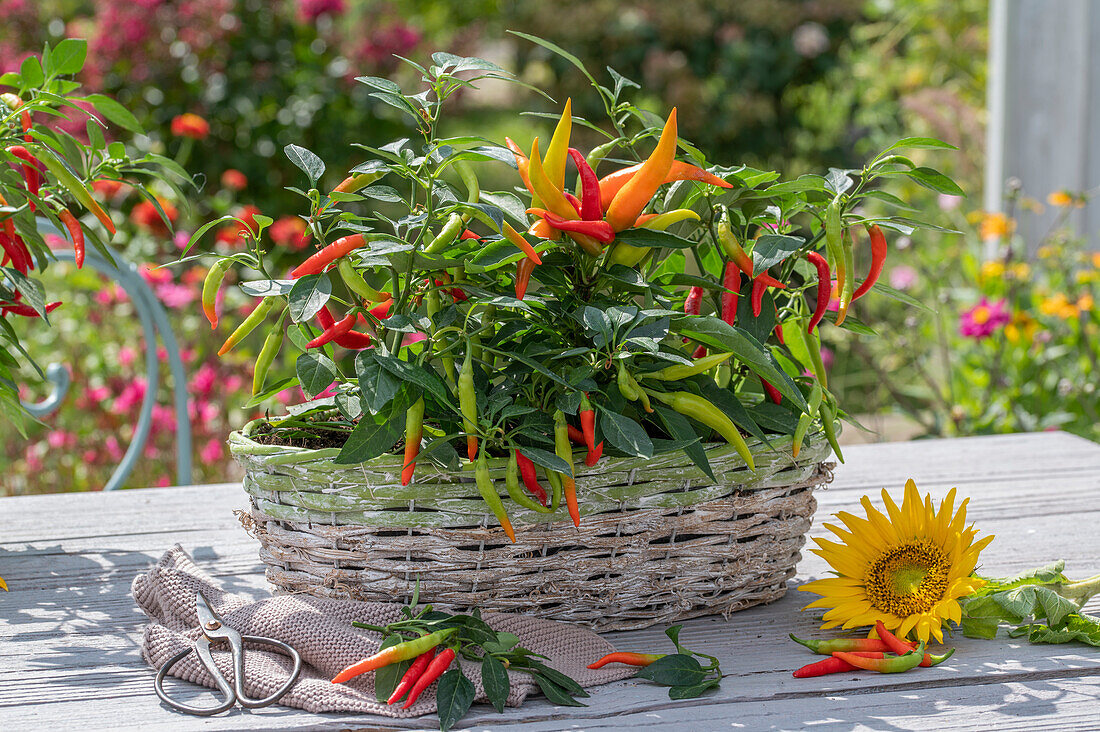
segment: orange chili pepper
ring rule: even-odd
[[[606,209],[605,219],[616,232],[631,227],[651,199],[668,174],[674,161],[677,142],[677,125],[676,108],[673,108],[669,116],[656,148],[642,166],[618,192]]]
[[[732,188],[731,184],[699,167],[689,163],[674,160],[668,173],[661,183],[668,183],[683,180],[693,180],[725,188]],[[599,180],[601,206],[606,209],[619,191],[644,165],[640,163],[617,171],[604,177]]]

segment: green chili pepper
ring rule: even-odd
[[[264,321],[277,301],[282,302],[282,297],[273,296],[264,298],[257,306],[229,336],[218,351],[219,356],[226,354],[238,343],[261,323]]]
[[[826,250],[837,278],[837,291],[843,294],[844,288],[848,285],[848,281],[854,274],[848,269],[845,251],[844,235],[842,225],[840,194],[838,194],[830,203],[826,209],[825,222],[825,230]],[[838,321],[842,319],[838,316]]]
[[[44,146],[35,146],[35,151],[40,162],[44,164],[62,186],[67,190],[87,209],[97,218],[112,235],[116,234],[116,229],[109,215],[100,207],[82,181],[71,170],[66,163],[56,157],[52,149]]]
[[[822,401],[823,391],[819,381],[815,381],[808,402],[809,411],[801,415],[793,437],[792,448],[792,457],[797,458],[806,434],[814,418],[817,414]]]
[[[339,261],[337,268],[341,278],[349,290],[365,300],[372,303],[381,302],[390,298],[390,294],[379,291],[369,286],[361,275],[355,269],[349,258],[343,257]]]
[[[646,412],[650,413],[653,411],[648,394],[641,388],[636,380],[629,372],[626,368],[624,362],[620,360],[617,377],[617,383],[619,390],[623,397],[629,401],[641,401]]]
[[[211,324],[212,329],[217,329],[218,317],[216,310],[216,301],[218,292],[223,279],[233,262],[228,259],[222,259],[213,264],[204,280],[201,297],[202,310]]]
[[[555,453],[569,465],[570,471],[574,470],[572,447],[568,434],[568,425],[564,414],[561,410],[557,410],[554,415],[555,433]],[[576,527],[580,527],[579,506],[577,498],[574,475],[564,473],[559,476],[568,511]],[[557,502],[557,486],[554,486],[555,492],[555,505]]]
[[[506,471],[505,484],[509,497],[520,506],[539,513],[549,513],[550,509],[544,506],[524,492],[519,483],[519,469],[516,451],[512,450],[509,458],[509,462]]]
[[[820,347],[820,328],[814,333],[807,333],[802,336],[796,335],[796,337],[801,337],[806,346],[817,381],[820,382],[824,389],[828,389],[827,376],[827,372],[822,357]]]
[[[432,289],[425,294],[425,298],[427,314],[431,323],[431,333],[434,340],[437,329],[434,318],[435,314],[439,312],[441,308],[440,292],[436,289]],[[448,353],[439,357],[440,361],[443,367],[444,374],[448,382],[452,387],[456,386],[454,363],[454,358]]]
[[[836,324],[839,325],[845,320],[847,312],[853,299],[855,279],[854,262],[854,234],[850,233],[843,237],[843,263],[846,274],[843,284],[840,288],[839,305],[837,315]]]
[[[476,460],[475,475],[476,485],[481,496],[496,517],[502,528],[511,541],[515,543],[515,536],[513,528],[502,501],[494,486],[489,474],[489,470],[486,460],[486,448],[483,444]]]
[[[703,397],[687,392],[650,392],[651,396],[669,405],[676,411],[700,422],[717,432],[732,445],[751,470],[755,472],[754,458],[739,430],[723,412]]]
[[[463,429],[466,434],[468,457],[471,461],[476,460],[478,451],[477,424],[477,403],[475,387],[472,354],[472,348],[467,345],[465,357],[458,379],[458,386],[460,409],[463,420]]]
[[[837,440],[835,429],[836,412],[827,399],[821,406],[820,409],[823,430],[829,443],[840,462],[844,463],[843,453]]]
[[[552,511],[557,509],[561,501],[563,490],[560,474],[553,471],[547,471],[547,477],[552,489],[550,508]]]
[[[423,432],[423,418],[425,407],[424,399],[420,398],[409,407],[406,413],[404,462],[402,470],[402,485],[408,485],[413,478],[416,462],[416,458],[419,453]]]
[[[257,358],[254,371],[252,391],[253,395],[261,393],[268,372],[282,345],[285,335],[284,323],[288,311],[285,308],[277,323],[271,330],[267,336]]]
[[[666,367],[657,371],[641,374],[642,378],[646,378],[667,381],[679,381],[708,370],[725,362],[733,355],[731,352],[710,355],[697,359],[691,365],[677,364]]]
[[[379,668],[403,661],[415,658],[436,647],[458,632],[458,628],[447,628],[415,639],[394,645],[381,650],[377,653],[350,666],[341,671],[332,679],[332,683],[343,683],[357,676]]]
[[[464,229],[469,219],[469,215],[464,215],[456,212],[451,214],[438,235],[424,248],[427,253],[436,253],[446,249],[457,239]],[[466,164],[460,162],[453,165],[467,189],[467,203],[478,203],[480,196],[480,190],[478,181],[472,169]]]
[[[592,149],[586,158],[588,165],[595,171],[599,165],[615,148],[619,146],[621,141],[617,139],[598,146]]]

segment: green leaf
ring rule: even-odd
[[[510,681],[507,671],[501,661],[492,655],[487,653],[482,663],[481,672],[483,685],[489,701],[499,713],[503,713],[510,689]]]
[[[536,36],[513,30],[508,30],[507,32],[527,40],[551,51],[568,61],[581,71],[594,86],[599,86],[595,79],[580,60],[580,59],[564,50],[559,46],[549,41],[540,38]]]
[[[252,297],[264,297],[289,294],[293,287],[295,280],[254,280],[242,282],[239,286],[244,293]]]
[[[336,379],[336,368],[334,363],[322,353],[311,352],[301,354],[296,360],[296,372],[302,390],[308,397],[312,398],[324,391]]]
[[[30,54],[22,63],[20,68],[23,84],[28,88],[41,87],[45,80],[45,75],[38,57]]]
[[[692,686],[702,683],[707,675],[699,663],[694,657],[683,654],[673,654],[661,658],[638,672],[637,677],[646,679],[658,684],[668,686]]]
[[[475,692],[473,684],[464,675],[460,669],[452,669],[444,674],[439,680],[436,693],[440,728],[441,732],[446,732],[466,714],[472,704]]]
[[[143,134],[144,130],[141,124],[133,114],[121,104],[112,98],[102,94],[90,94],[86,98],[107,120],[116,125],[136,134]]]
[[[642,426],[632,419],[624,415],[601,408],[600,415],[600,424],[603,435],[613,446],[628,455],[646,458],[653,457],[653,444]]]
[[[894,150],[901,149],[939,149],[956,150],[959,148],[934,138],[924,137],[907,137],[899,140],[882,152],[879,157],[881,157]]]
[[[754,266],[754,273],[762,272],[777,264],[781,263],[801,248],[806,242],[801,238],[792,236],[775,234],[764,234],[753,244],[752,255]]]
[[[331,294],[331,282],[325,273],[302,276],[295,282],[288,296],[290,316],[293,322],[298,323],[305,321],[315,316],[327,302]]]
[[[83,39],[65,38],[52,49],[50,56],[50,70],[52,74],[63,75],[75,74],[81,71],[85,63],[87,51],[87,41]]]
[[[364,417],[349,436],[339,455],[332,461],[337,464],[356,464],[368,461],[390,451],[401,437],[405,429],[406,407],[393,409],[388,417],[379,414],[381,421],[376,423],[371,417]]]
[[[451,404],[450,392],[436,374],[424,368],[402,360],[390,354],[375,353],[374,357],[381,366],[403,382],[410,382],[433,394],[438,400],[446,404]]]
[[[373,414],[377,414],[390,402],[400,389],[401,383],[392,373],[378,362],[373,351],[363,350],[356,356],[355,365],[363,406]]]
[[[534,463],[545,469],[571,476],[573,475],[572,471],[566,461],[555,454],[539,448],[531,446],[523,446],[520,452]]]
[[[674,323],[676,332],[700,342],[707,346],[730,352],[755,373],[764,378],[777,388],[784,397],[790,400],[803,411],[808,411],[808,406],[803,395],[788,375],[782,371],[771,355],[760,342],[743,331],[717,318],[706,316],[683,316]]]
[[[323,174],[326,168],[325,164],[316,154],[305,148],[294,144],[289,144],[284,147],[284,152],[290,161],[302,170],[309,178],[312,185],[315,185]]]
[[[1027,635],[1030,642],[1042,644],[1062,644],[1072,642],[1079,642],[1093,646],[1100,647],[1100,618],[1081,613],[1076,613],[1068,617],[1064,627],[1054,628],[1044,624],[1033,624],[1023,625],[1009,631],[1010,637],[1017,637],[1023,635]]]
[[[712,677],[696,684],[675,686],[669,688],[669,695],[670,699],[685,699],[696,698],[710,690],[719,687],[721,679],[717,677]]]
[[[532,676],[537,685],[550,702],[562,706],[585,707],[586,705],[573,698],[568,691],[556,683],[540,673],[533,673]]]
[[[616,233],[616,241],[638,247],[660,247],[678,249],[686,249],[695,247],[696,243],[690,240],[667,232],[642,228],[632,228]]]
[[[965,197],[965,192],[951,179],[937,170],[927,167],[919,167],[908,171],[902,171],[900,175],[906,175],[921,185],[935,192]]]

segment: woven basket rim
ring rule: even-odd
[[[260,425],[270,421],[266,418],[257,418],[246,423],[241,429],[231,432],[228,439],[231,455],[266,458],[265,462],[277,464],[290,464],[334,459],[343,448],[308,448],[277,444],[265,445],[254,440],[251,436]],[[793,435],[770,435],[768,444],[749,434],[744,440],[753,456],[767,453],[778,452],[792,444]],[[348,468],[358,464],[383,467],[401,467],[404,463],[403,456],[393,453],[385,453],[362,463],[343,464],[339,467]],[[737,452],[732,446],[722,441],[702,444],[709,458],[716,458]],[[606,456],[601,460],[602,464],[613,465],[627,461],[639,461],[646,462],[673,456],[674,451],[649,458]],[[824,439],[824,431],[816,425],[806,435],[805,443]],[[489,457],[489,465],[503,464],[507,459]]]

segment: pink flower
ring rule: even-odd
[[[111,461],[116,462],[122,459],[124,452],[121,448],[118,439],[113,435],[109,435],[104,442],[104,447]]]
[[[827,370],[832,368],[835,358],[835,354],[829,347],[822,346],[820,350],[823,364]]]
[[[42,470],[44,468],[44,464],[39,454],[38,445],[29,445],[25,448],[24,455],[28,471],[35,472]]]
[[[107,387],[103,386],[101,387],[94,387],[86,390],[85,395],[88,401],[92,404],[100,404],[105,401],[110,395],[110,391]]]
[[[983,297],[977,305],[961,314],[959,320],[959,332],[962,336],[978,340],[988,337],[1001,328],[1011,322],[1012,318],[1003,299],[990,304],[987,298]]]
[[[59,449],[75,445],[76,441],[76,436],[71,433],[59,430],[53,430],[47,434],[47,444],[54,449]]]
[[[224,393],[232,393],[238,391],[242,386],[244,382],[242,377],[238,374],[232,374],[224,379]]]
[[[219,462],[222,458],[222,445],[220,441],[212,438],[203,446],[200,452],[200,458],[203,463],[208,465]]]
[[[320,16],[325,14],[336,15],[343,13],[346,9],[345,0],[299,0],[298,5],[298,12],[299,16],[303,22],[313,22]]]
[[[173,408],[165,405],[158,404],[153,406],[151,425],[151,434],[155,435],[159,433],[174,433],[176,426],[175,414]]]
[[[173,242],[179,250],[185,249],[190,239],[191,233],[183,230],[177,230],[173,236]]]
[[[68,240],[60,236],[53,234],[46,234],[44,237],[45,242],[50,249],[66,249],[71,246]]]
[[[156,481],[156,487],[167,487],[171,485],[170,478],[166,475],[164,475],[159,477]]]
[[[98,458],[98,453],[93,449],[88,449],[83,452],[82,457],[82,461],[86,464],[93,464],[97,462]]]
[[[190,388],[193,393],[204,397],[209,395],[212,391],[217,378],[217,374],[214,368],[208,363],[204,363],[199,368],[191,380]]]
[[[186,285],[173,283],[167,283],[156,287],[155,291],[158,298],[166,307],[173,309],[180,309],[186,307],[196,301],[198,294],[194,289]]]
[[[132,366],[136,358],[136,350],[128,346],[124,346],[119,350],[118,357],[118,363],[125,368]]]
[[[117,414],[124,414],[132,412],[140,405],[145,395],[146,387],[145,379],[136,379],[124,387],[122,391],[111,406],[111,411]]]
[[[942,211],[951,211],[959,207],[962,200],[961,196],[957,196],[946,194],[940,194],[938,197],[938,204]]]
[[[912,288],[916,283],[918,279],[918,273],[914,268],[906,265],[899,265],[891,269],[889,275],[890,286],[898,290],[907,290]]]

